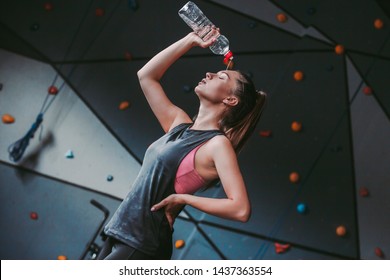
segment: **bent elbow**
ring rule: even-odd
[[[248,222],[251,216],[251,209],[249,208],[247,209],[245,209],[239,212],[236,218],[238,222],[239,221],[241,222],[244,223]]]
[[[139,71],[138,69],[137,76],[140,82],[143,78],[144,76],[144,74],[142,70],[141,68]]]

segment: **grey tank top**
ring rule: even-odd
[[[113,237],[126,244],[140,251],[150,255],[160,254],[162,250],[169,250],[172,246],[172,232],[164,213],[164,209],[152,212],[151,207],[173,193],[175,193],[174,186],[174,182],[178,167],[186,155],[196,147],[217,135],[224,135],[220,130],[194,130],[190,129],[191,123],[184,123],[175,127],[152,144],[149,147],[146,151],[141,169],[130,191],[118,208],[104,229],[105,235]]]

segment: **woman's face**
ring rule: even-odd
[[[206,77],[201,80],[196,87],[195,91],[198,96],[203,98],[211,102],[216,103],[220,103],[227,97],[232,95],[237,85],[237,79],[239,78],[239,74],[237,71],[227,70],[223,70],[216,73],[212,73],[208,72],[206,73]]]

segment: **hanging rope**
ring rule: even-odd
[[[10,160],[16,162],[20,160],[29,144],[30,139],[33,138],[35,133],[40,126],[43,121],[43,117],[46,112],[52,104],[56,97],[59,92],[61,91],[65,84],[65,81],[57,88],[55,84],[59,76],[59,72],[63,64],[61,64],[49,89],[42,106],[40,111],[31,127],[25,135],[20,139],[13,143],[8,147],[8,151]],[[91,0],[82,18],[67,50],[62,61],[66,61],[72,47],[87,17],[92,5],[95,0]],[[102,27],[83,53],[80,59],[82,59],[91,47],[111,18],[121,2],[120,0],[119,0],[113,11],[104,23]],[[68,80],[70,78],[77,66],[78,65],[74,65],[70,71],[67,76]]]

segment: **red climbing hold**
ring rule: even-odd
[[[362,197],[367,197],[369,196],[369,192],[367,188],[365,187],[361,187],[359,190],[359,195]]]
[[[52,95],[56,95],[58,92],[58,88],[54,86],[50,86],[48,90],[48,93]]]
[[[97,17],[101,17],[104,16],[105,12],[103,8],[96,8],[95,13],[95,14]]]
[[[383,258],[384,258],[384,254],[382,250],[378,247],[375,248],[375,253],[378,257]]]
[[[37,220],[38,218],[38,214],[35,212],[31,212],[30,214],[30,218],[33,220]]]
[[[46,2],[44,5],[44,9],[47,11],[52,11],[53,9],[53,4],[49,2]]]
[[[259,135],[262,137],[270,137],[272,134],[271,130],[263,130],[259,132]]]
[[[276,253],[283,253],[287,251],[291,246],[290,244],[286,244],[274,243]]]
[[[363,93],[366,95],[371,95],[372,93],[373,92],[371,87],[366,86],[366,87],[363,88]]]

